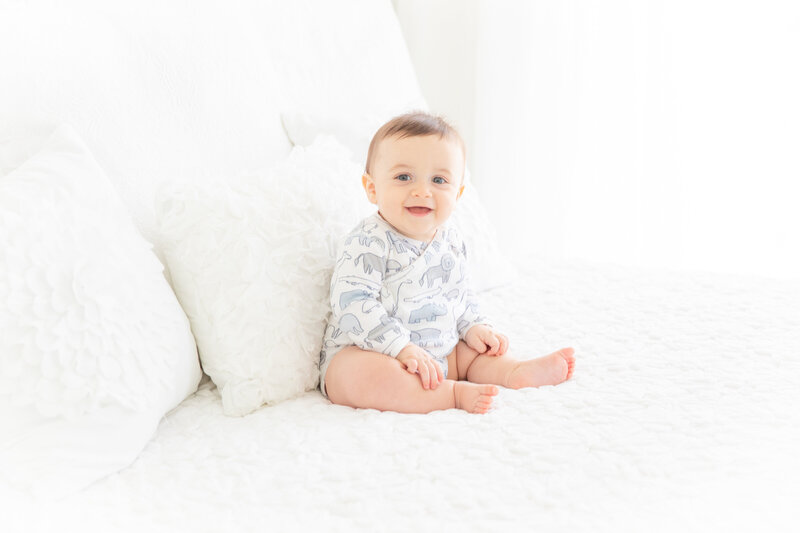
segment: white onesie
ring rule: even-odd
[[[378,352],[394,357],[410,342],[425,349],[442,367],[446,377],[447,367],[446,358],[474,324],[489,324],[479,311],[476,298],[468,284],[465,246],[454,227],[446,225],[438,229],[430,244],[405,237],[398,232],[377,213],[365,219],[347,235],[339,254],[331,282],[330,301],[332,311],[325,332],[320,356],[321,390],[326,396],[325,377],[328,366],[336,353],[346,346],[354,345],[366,350]]]

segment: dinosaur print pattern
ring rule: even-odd
[[[321,389],[325,395],[325,373],[332,358],[344,347],[353,346],[395,357],[409,342],[422,347],[446,370],[446,358],[473,325],[490,323],[481,313],[474,294],[470,289],[465,261],[466,253],[462,239],[454,229],[446,226],[439,229],[430,243],[413,240],[399,233],[377,213],[365,219],[341,240],[330,286],[331,311],[324,333],[320,357]]]
[[[384,241],[377,237],[366,234],[359,234],[355,235],[351,235],[345,242],[347,246],[352,240],[357,238],[360,244],[365,247],[369,248],[373,244],[377,244],[381,249],[385,249],[385,245]]]
[[[442,333],[441,330],[434,328],[425,328],[417,330],[411,332],[411,342],[421,347],[425,348],[438,347],[443,345]]]
[[[351,290],[353,291],[342,292],[339,298],[339,305],[340,309],[347,308],[352,302],[360,300],[365,300],[370,299],[371,295],[368,291],[360,290]]]
[[[395,260],[390,259],[386,261],[386,269],[387,273],[391,273],[400,271],[402,268],[402,264],[399,262]]]
[[[440,306],[435,304],[430,303],[414,310],[410,313],[409,320],[410,324],[417,324],[424,320],[431,322],[435,321],[440,316],[446,315],[448,309],[444,306]]]
[[[407,297],[402,300],[405,302],[409,302],[418,303],[422,301],[429,300],[433,298],[442,292],[442,287],[438,287],[432,290],[416,294],[411,297]],[[458,292],[458,289],[452,289],[457,292]]]
[[[339,319],[339,330],[333,333],[334,338],[338,337],[342,331],[349,332],[359,335],[363,332],[363,330],[357,316],[351,313],[346,313]]]
[[[390,332],[401,333],[400,329],[395,320],[393,320],[387,315],[385,315],[381,317],[380,316],[381,324],[372,329],[367,336],[367,338],[376,340],[379,342],[384,342],[386,334]]]
[[[360,260],[365,274],[371,274],[375,270],[382,272],[385,271],[385,261],[381,257],[371,253],[363,253],[356,257],[354,265],[358,266]]]
[[[450,272],[456,265],[456,259],[449,253],[443,256],[439,265],[429,268],[423,275],[419,282],[422,286],[427,277],[428,288],[432,287],[434,283],[437,279],[441,280],[443,283],[449,281],[450,276]]]
[[[397,253],[401,254],[409,252],[419,254],[419,247],[415,244],[392,231],[391,229],[386,232],[387,239],[390,245],[394,248]]]
[[[459,295],[460,291],[456,288],[451,290],[444,294],[448,301],[450,301],[455,300]]]

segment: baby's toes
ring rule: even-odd
[[[570,379],[574,371],[575,363],[576,359],[574,355],[574,349],[570,348],[565,348],[559,351],[559,352],[566,362],[567,364],[567,374],[565,379]]]
[[[477,401],[473,412],[481,414],[485,414],[490,410],[492,403],[491,401],[485,402],[487,401]]]
[[[486,413],[491,406],[494,396],[499,393],[498,387],[491,385],[480,385],[468,382],[458,382],[454,385],[455,401],[455,407],[473,413]]]
[[[575,351],[573,348],[569,347],[567,348],[563,348],[559,351],[560,355],[566,360],[568,364],[574,363],[575,359],[574,355]]]
[[[480,395],[476,401],[476,407],[479,411],[484,413],[488,411],[491,407],[494,400],[494,396],[498,394],[499,390],[496,386],[488,385],[482,390]]]
[[[493,398],[491,397],[485,397],[481,396],[476,402],[476,405],[484,407],[489,407],[491,406],[493,402]]]
[[[481,395],[485,395],[490,397],[499,394],[499,388],[494,385],[489,384],[487,385],[481,385],[480,390]]]

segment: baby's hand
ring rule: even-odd
[[[465,341],[469,347],[484,355],[501,356],[507,351],[509,343],[507,336],[495,331],[490,326],[479,324],[470,328],[465,335]]]
[[[406,347],[401,350],[397,357],[400,362],[404,364],[409,373],[419,373],[422,384],[424,389],[436,389],[444,378],[443,372],[440,365],[436,363],[427,351],[413,343],[409,343]]]

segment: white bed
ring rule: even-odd
[[[141,452],[80,490],[61,491],[55,500],[2,489],[3,531],[429,531],[797,531],[800,508],[800,282],[636,269],[596,264],[560,264],[532,255],[501,276],[510,282],[480,293],[484,307],[511,339],[511,350],[520,358],[540,356],[564,346],[576,347],[575,377],[560,386],[518,391],[502,390],[487,416],[452,410],[417,416],[333,406],[315,389],[241,417],[226,416],[218,389],[206,376],[197,388],[180,383],[143,424]],[[378,115],[419,101],[420,97],[389,2],[244,2],[235,13],[215,2],[161,8],[109,9],[100,2],[78,2],[67,12],[39,2],[3,4],[0,33],[1,86],[14,89],[1,94],[0,177],[18,164],[11,155],[25,152],[22,140],[47,129],[42,124],[69,122],[85,141],[120,194],[138,228],[162,259],[165,244],[155,225],[151,199],[160,185],[238,175],[283,159],[292,147],[279,118],[284,109],[334,110],[338,121],[350,111]],[[43,42],[41,36],[58,28],[88,32],[70,46],[89,46],[100,57],[80,77],[46,76],[71,54],[53,60],[64,41]],[[119,92],[133,80],[139,84],[127,106],[115,107]],[[10,45],[34,50],[26,61],[9,52]],[[409,76],[375,97],[373,91],[393,79]],[[201,102],[227,95],[226,105],[204,107]],[[212,30],[223,52],[213,53],[208,32]],[[58,80],[75,84],[59,92]],[[102,43],[120,53],[104,55]]]
[[[574,378],[561,386],[519,391],[502,390],[493,411],[483,417],[454,411],[407,415],[333,406],[316,391],[239,419],[223,415],[217,390],[208,382],[163,419],[155,436],[132,465],[64,501],[40,519],[67,531],[99,530],[197,531],[320,530],[407,531],[412,530],[499,531],[793,531],[798,518],[800,426],[797,285],[752,279],[531,261],[513,286],[483,294],[487,307],[507,328],[518,355],[538,355],[563,344],[575,345],[579,358]]]

